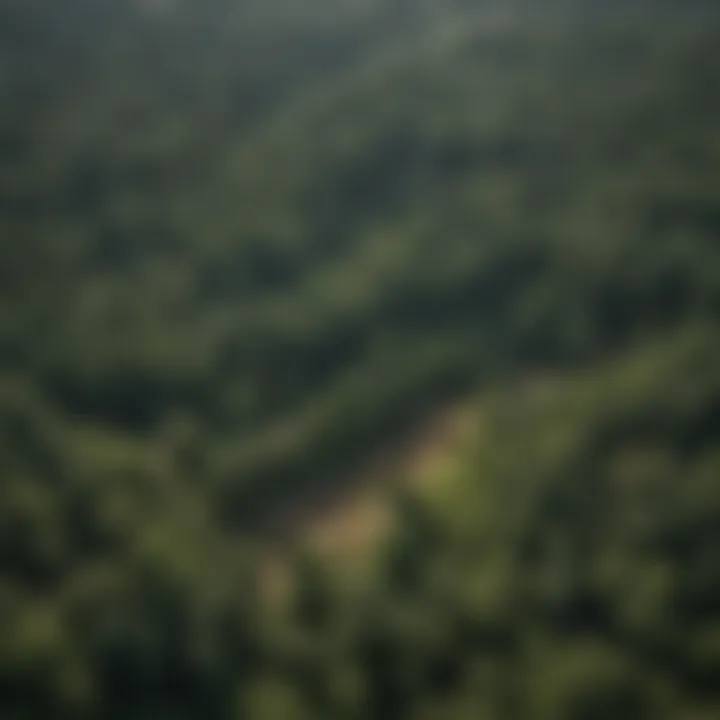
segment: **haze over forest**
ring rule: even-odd
[[[711,720],[720,716],[720,339],[720,11],[711,0],[304,0],[0,0],[0,718],[4,719],[416,720]]]

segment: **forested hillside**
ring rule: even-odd
[[[720,711],[720,575],[712,558],[720,539],[720,350],[715,336],[720,305],[720,12],[709,2],[469,1],[290,0],[0,0],[0,716],[11,718],[620,718],[714,718]],[[290,589],[270,599],[259,585],[265,549],[287,508],[352,480],[377,452],[449,400],[479,396],[476,432],[432,490],[398,498],[394,530],[369,551],[371,569],[349,584],[347,568],[301,554],[290,562]]]

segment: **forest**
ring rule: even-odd
[[[304,0],[0,0],[0,717],[4,720],[144,719],[275,720],[712,720],[720,716],[720,111],[720,7],[709,0]],[[361,482],[391,518],[351,553],[324,554],[305,541],[321,513],[339,511]],[[402,457],[412,428],[439,416],[446,407],[462,407],[467,426],[428,481]]]

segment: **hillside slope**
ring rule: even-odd
[[[713,718],[717,713],[718,583],[710,551],[717,542],[718,350],[715,336],[720,308],[720,102],[719,15],[711,3],[640,0],[624,4],[553,0],[542,3],[311,1],[299,14],[288,0],[124,3],[101,0],[0,0],[0,716],[11,718],[432,718]],[[276,607],[260,603],[254,569],[264,552],[260,531],[317,497],[339,497],[368,461],[442,406],[478,394],[483,397],[480,434],[424,499],[402,498],[372,575],[351,590],[338,574],[302,556],[292,563],[297,580]]]
[[[561,22],[533,22],[522,14],[466,28],[404,54],[325,81],[252,130],[241,130],[223,103],[243,58],[205,45],[180,63],[171,43],[166,56],[179,83],[178,98],[157,96],[167,70],[138,51],[95,49],[92,38],[84,40],[101,86],[84,86],[56,49],[43,40],[60,70],[3,117],[14,146],[3,162],[3,314],[0,343],[6,375],[21,378],[70,422],[87,421],[112,436],[139,438],[149,449],[173,447],[178,457],[191,455],[233,525],[268,510],[294,487],[331,476],[426,407],[509,366],[566,365],[596,357],[641,335],[716,312],[718,300],[715,242],[719,186],[716,132],[720,111],[711,91],[720,80],[715,54],[716,22],[675,10],[645,15],[566,13]],[[167,27],[140,26],[155,52],[155,40],[183,43]],[[214,64],[197,77],[191,72],[201,57]],[[9,74],[28,92],[31,77]],[[295,67],[289,50],[282,67]],[[178,20],[174,33],[189,32]]]

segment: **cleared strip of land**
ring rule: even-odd
[[[263,569],[263,585],[272,592],[286,582],[286,558],[300,548],[332,561],[349,562],[353,572],[360,572],[373,549],[392,526],[392,492],[404,487],[421,492],[431,489],[437,483],[442,482],[460,447],[468,440],[475,425],[476,408],[474,403],[466,399],[446,404],[389,443],[351,477],[331,488],[301,498],[275,518],[267,538],[269,542]]]

